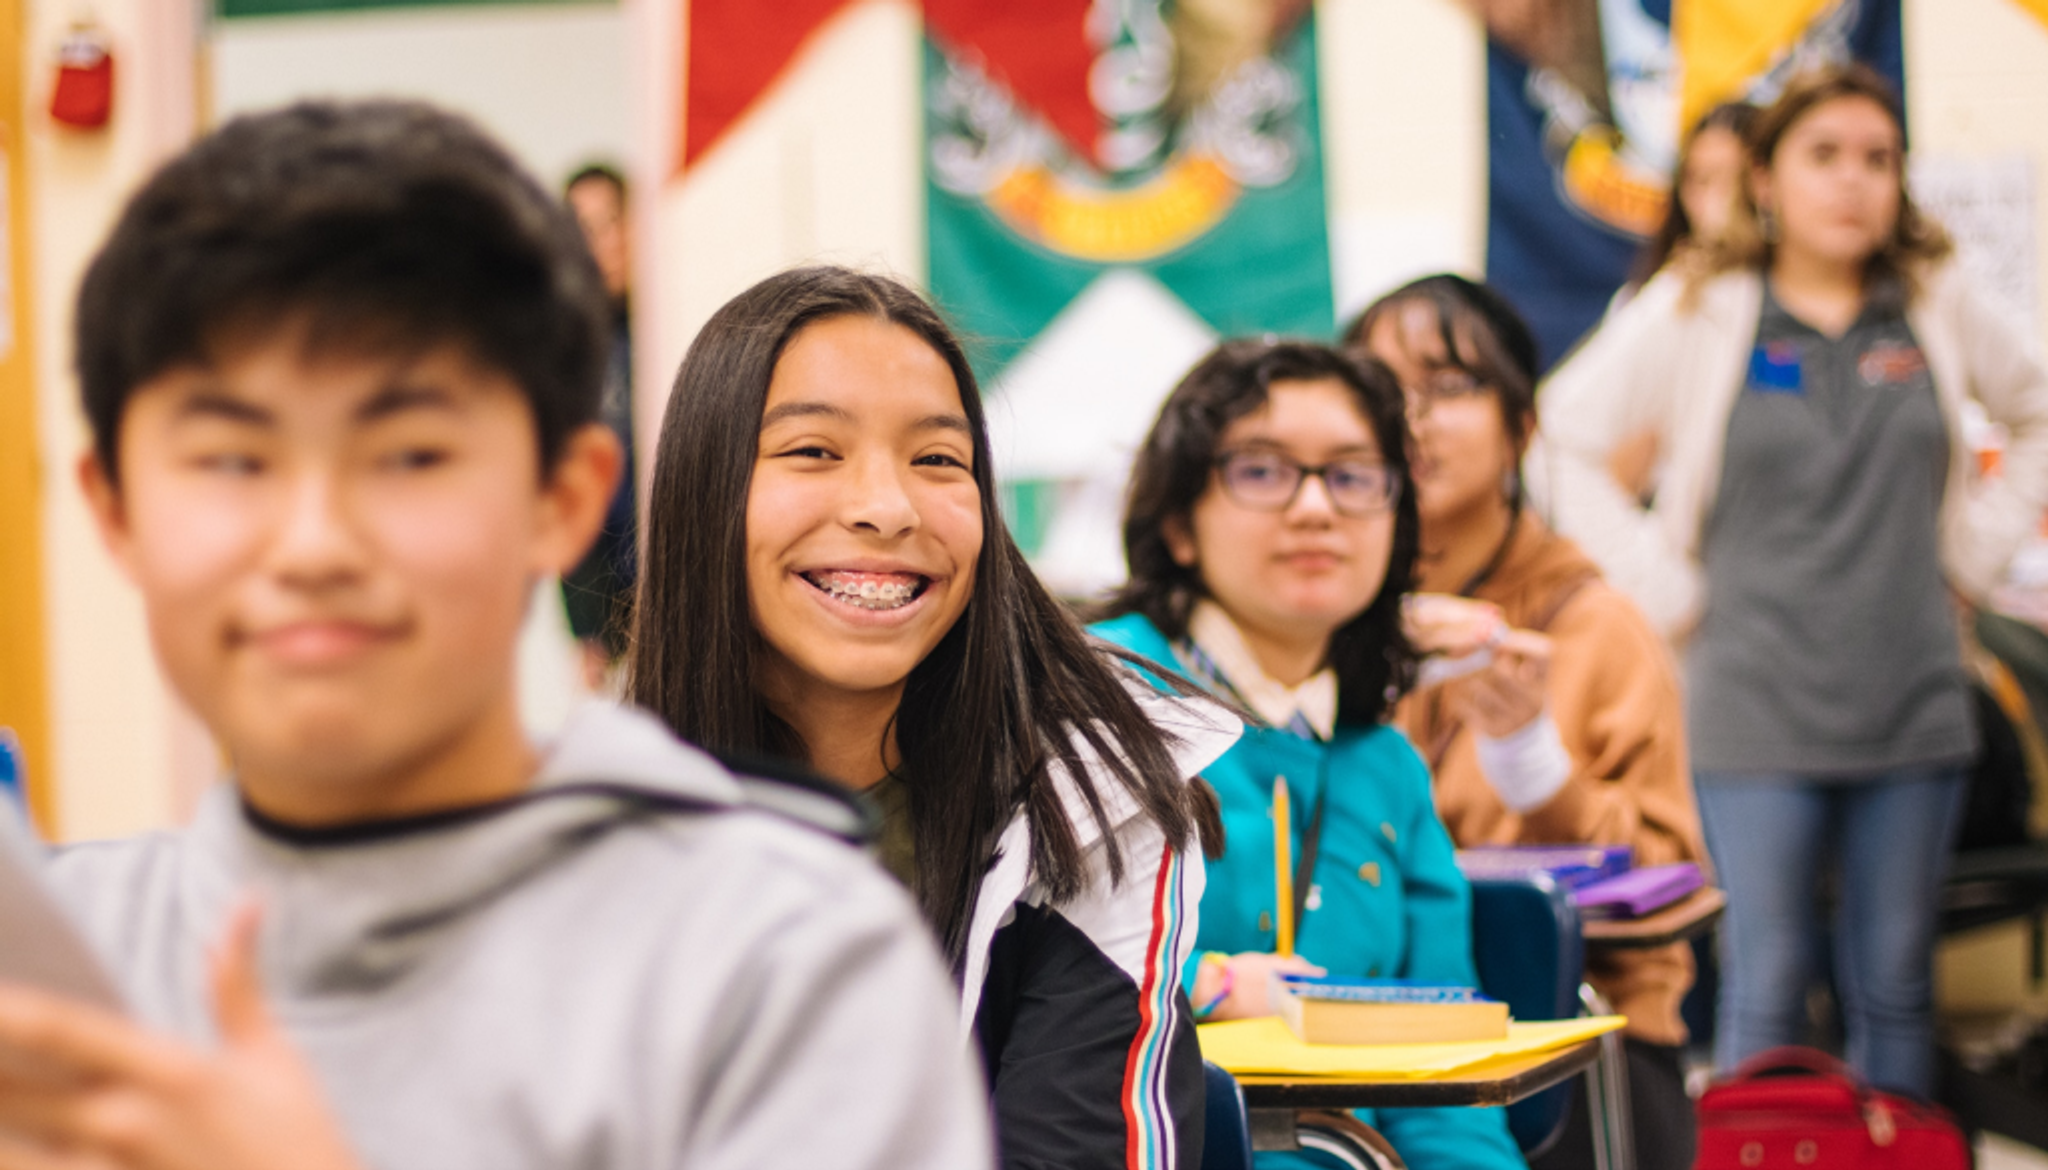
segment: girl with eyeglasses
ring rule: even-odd
[[[1183,975],[1198,1013],[1219,1020],[1268,1014],[1267,984],[1273,972],[1315,971],[1473,985],[1469,888],[1455,866],[1451,841],[1432,807],[1427,771],[1405,738],[1385,722],[1393,703],[1413,682],[1416,661],[1402,632],[1401,603],[1413,575],[1418,538],[1401,389],[1383,366],[1310,343],[1232,341],[1211,352],[1174,389],[1137,457],[1123,529],[1131,575],[1095,632],[1169,671],[1235,700],[1267,721],[1204,772],[1222,805],[1227,848],[1210,866],[1194,958]],[[1510,1168],[1524,1165],[1498,1108],[1361,1112],[1412,1166]],[[1294,895],[1284,908],[1278,898],[1274,792],[1285,778]],[[1305,1154],[1261,1153],[1261,1169],[1324,1164]],[[1278,954],[1283,914],[1296,924],[1293,956]]]
[[[1457,595],[1494,608],[1508,632],[1484,669],[1419,689],[1403,700],[1396,718],[1430,766],[1438,811],[1458,845],[1599,843],[1632,845],[1638,866],[1705,859],[1685,749],[1684,712],[1670,655],[1647,621],[1572,542],[1554,533],[1524,504],[1520,466],[1535,424],[1536,343],[1525,323],[1496,291],[1454,275],[1436,275],[1405,285],[1369,307],[1345,334],[1346,345],[1384,361],[1405,385],[1416,451],[1412,471],[1422,542],[1417,586],[1426,593]],[[1693,980],[1692,950],[1682,944],[1590,957],[1587,978],[1630,1021],[1625,1038],[1639,1169],[1683,1170],[1694,1161],[1694,1115],[1684,1087],[1682,1001]],[[1562,1139],[1535,1162],[1537,1166],[1586,1166],[1595,1158],[1582,1098]]]

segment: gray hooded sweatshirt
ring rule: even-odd
[[[718,1170],[742,1167],[976,1168],[990,1165],[986,1094],[953,1022],[954,991],[908,898],[867,859],[829,836],[750,807],[734,777],[641,712],[591,705],[549,751],[531,794],[491,808],[330,832],[293,831],[255,821],[228,784],[210,791],[188,830],[66,848],[49,867],[54,887],[105,959],[140,1021],[199,1043],[213,1042],[203,959],[244,890],[264,899],[261,962],[271,1005],[312,1064],[361,1159],[378,1170]]]

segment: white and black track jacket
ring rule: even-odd
[[[1191,1170],[1200,1164],[1204,1096],[1201,1058],[1180,973],[1194,943],[1205,870],[1198,841],[1174,851],[1121,784],[1103,781],[1097,787],[1125,865],[1121,883],[1110,882],[1104,832],[1062,770],[1054,773],[1093,877],[1082,896],[1054,907],[1030,872],[1031,833],[1022,814],[1006,827],[971,918],[962,982],[961,1025],[977,1036],[991,1086],[1003,1170]],[[1170,751],[1183,777],[1190,780],[1233,745],[1242,729],[1236,720],[1212,705],[1133,688],[1134,695],[1157,726],[1177,739]]]

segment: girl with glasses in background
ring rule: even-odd
[[[1267,722],[1203,772],[1222,803],[1227,849],[1210,867],[1198,938],[1185,978],[1198,1013],[1219,1020],[1268,1014],[1267,981],[1274,972],[1314,972],[1473,986],[1469,889],[1454,863],[1451,842],[1432,807],[1427,771],[1403,735],[1385,723],[1393,702],[1414,681],[1414,659],[1401,627],[1401,601],[1413,575],[1418,539],[1400,387],[1384,367],[1312,343],[1226,342],[1197,365],[1171,394],[1137,458],[1123,529],[1131,579],[1111,601],[1097,634],[1252,710]],[[1498,1108],[1363,1111],[1411,1166],[1511,1168],[1524,1165]],[[1285,778],[1292,896],[1281,903],[1273,797]],[[1318,1165],[1316,1154],[1259,1154],[1261,1168]],[[1285,955],[1281,930],[1294,923],[1294,954]]]
[[[1386,362],[1406,386],[1415,450],[1412,482],[1421,524],[1420,590],[1471,599],[1490,608],[1504,634],[1488,665],[1465,676],[1419,688],[1402,702],[1396,718],[1430,766],[1438,811],[1459,846],[1587,843],[1630,845],[1638,866],[1705,860],[1685,750],[1683,707],[1670,654],[1648,622],[1573,543],[1551,531],[1524,503],[1520,465],[1535,425],[1536,342],[1524,322],[1495,290],[1454,275],[1436,275],[1405,285],[1369,307],[1346,333],[1346,345]],[[1695,974],[1688,943],[1590,957],[1587,978],[1630,1021],[1625,1038],[1639,1170],[1687,1170],[1694,1160],[1694,1125],[1682,1067],[1687,1031],[1678,1013]],[[1568,1167],[1593,1165],[1591,1130],[1582,1095],[1564,1136],[1534,1165]],[[1433,650],[1430,628],[1410,628],[1423,650]]]

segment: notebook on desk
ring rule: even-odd
[[[1562,1050],[1625,1026],[1624,1016],[1604,1016],[1571,1020],[1510,1023],[1507,1036],[1499,1040],[1433,1044],[1330,1045],[1304,1043],[1277,1016],[1199,1025],[1197,1033],[1204,1058],[1234,1074],[1346,1080],[1421,1080],[1469,1075],[1503,1060]]]

